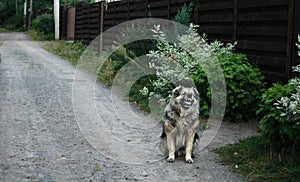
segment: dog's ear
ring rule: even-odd
[[[199,95],[199,93],[195,87],[193,87],[194,94],[196,99],[198,99]]]
[[[180,94],[181,89],[182,91],[182,86],[180,86],[176,87],[173,91],[173,95],[176,97],[178,97]]]

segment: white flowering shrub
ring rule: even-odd
[[[155,70],[157,79],[152,80],[153,90],[149,89],[149,96],[154,97],[162,103],[166,103],[171,96],[171,92],[175,86],[179,85],[196,86],[200,94],[200,115],[203,117],[209,117],[211,105],[211,91],[210,84],[217,85],[221,77],[225,78],[226,84],[227,99],[226,104],[225,119],[235,121],[249,120],[248,116],[253,117],[257,109],[258,103],[261,98],[263,88],[265,84],[263,76],[255,66],[249,63],[246,56],[242,54],[234,54],[233,51],[236,43],[232,44],[229,43],[225,45],[218,40],[208,44],[206,35],[200,36],[197,32],[198,25],[190,24],[188,31],[184,34],[177,36],[176,43],[169,43],[165,32],[161,30],[160,26],[155,26],[154,31],[157,42],[157,49],[150,51],[148,55],[151,59],[149,66]],[[222,75],[216,74],[218,69],[215,64],[217,61],[223,72]],[[226,93],[218,92],[218,98],[226,98]],[[141,93],[145,93],[146,88],[142,88]],[[211,80],[208,83],[208,73]]]
[[[150,93],[151,96],[155,95],[165,102],[170,98],[174,85],[187,85],[191,86],[193,81],[192,76],[196,74],[199,66],[204,66],[206,61],[209,61],[209,59],[216,59],[216,55],[222,53],[226,53],[230,52],[234,49],[234,45],[229,43],[224,48],[222,43],[218,41],[211,43],[212,44],[207,43],[205,36],[201,37],[197,32],[198,25],[190,24],[188,31],[184,34],[177,37],[177,43],[172,44],[167,41],[167,36],[164,31],[161,30],[159,25],[155,26],[153,30],[155,34],[155,38],[157,41],[157,50],[151,50],[148,55],[152,60],[149,65],[149,67],[155,69],[157,77],[152,83],[154,87],[154,92]]]
[[[279,148],[284,148],[294,150],[298,146],[300,146],[299,142],[300,142],[300,77],[296,77],[291,79],[288,84],[284,85],[279,84],[275,84],[264,93],[263,98],[263,102],[258,112],[263,115],[263,116],[260,122],[260,127],[264,135],[269,139],[270,143]],[[300,57],[300,36],[298,36],[298,43],[296,43],[298,50],[298,54]],[[300,65],[293,67],[293,71],[299,74],[300,72]]]
[[[300,128],[300,78],[298,77],[294,77],[296,78],[292,78],[289,82],[290,85],[294,85],[295,87],[294,93],[289,97],[286,96],[281,98],[275,103],[274,104],[278,110],[279,109],[281,112],[281,116],[288,120],[296,121],[295,124],[295,125],[299,125],[299,130]],[[300,37],[298,34],[298,43],[296,43],[296,45],[298,49],[298,56],[300,56]],[[296,65],[298,66],[293,67],[293,71],[299,74],[300,72],[300,65]]]
[[[276,102],[274,104],[281,112],[280,116],[284,117],[287,120],[298,121],[294,124],[299,125],[300,125],[300,79],[297,77],[292,79],[289,82],[290,85],[294,85],[295,86],[294,93],[290,96],[289,97],[285,96],[281,98]],[[293,67],[293,71],[296,72],[300,73],[300,65]]]

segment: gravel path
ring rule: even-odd
[[[1,57],[0,68],[0,175],[0,181],[231,181],[246,181],[244,177],[230,172],[229,167],[219,163],[217,154],[212,152],[212,148],[235,142],[242,138],[256,134],[256,128],[252,124],[246,123],[241,124],[223,123],[217,135],[210,146],[197,153],[193,164],[187,164],[181,159],[176,160],[175,163],[168,163],[164,160],[158,160],[147,163],[143,156],[156,156],[155,150],[143,151],[142,148],[147,148],[147,142],[159,139],[160,130],[154,131],[156,125],[145,133],[145,129],[133,128],[128,125],[119,128],[120,121],[110,106],[110,90],[99,83],[94,84],[96,93],[94,103],[98,111],[105,120],[106,126],[114,136],[120,138],[120,142],[127,141],[129,147],[134,148],[135,153],[126,151],[123,145],[118,148],[109,147],[119,143],[109,135],[99,139],[99,146],[92,145],[81,125],[85,119],[84,111],[79,112],[72,96],[72,87],[75,68],[68,63],[42,49],[42,43],[29,40],[28,36],[21,33],[6,33],[0,35],[0,39],[3,44],[0,48]],[[151,118],[147,118],[147,122],[154,122]],[[82,79],[83,86],[88,79]],[[135,138],[143,133],[143,138]],[[119,156],[127,156],[120,161]],[[142,163],[136,163],[137,157]],[[116,101],[121,105],[124,101]],[[128,114],[129,119],[134,117]],[[80,125],[77,120],[81,120]],[[114,154],[118,155],[114,159]]]

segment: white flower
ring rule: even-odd
[[[283,117],[287,115],[286,113],[281,113],[280,116]]]
[[[143,95],[147,96],[149,92],[148,88],[146,87],[142,87],[144,88],[138,91]]]
[[[149,51],[148,57],[152,59],[150,63],[149,62],[149,67],[155,70],[156,72],[157,79],[152,82],[153,86],[159,96],[168,98],[165,93],[159,93],[172,85],[172,81],[170,79],[180,82],[186,82],[186,80],[189,80],[189,75],[191,76],[195,74],[197,69],[202,65],[211,60],[212,56],[222,53],[228,53],[233,51],[236,43],[232,44],[226,44],[225,48],[222,43],[217,41],[213,43],[209,44],[206,40],[206,36],[199,36],[197,32],[198,25],[190,24],[189,28],[186,32],[186,34],[180,35],[177,36],[178,43],[171,44],[167,40],[167,34],[162,31],[160,26],[154,26],[153,32],[155,33],[155,38],[157,41],[157,51]]]

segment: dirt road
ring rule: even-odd
[[[131,160],[146,153],[136,146],[136,153],[130,153],[125,150],[115,151],[107,146],[107,151],[103,152],[93,145],[89,141],[78,123],[78,119],[84,120],[85,116],[74,112],[72,93],[72,87],[75,68],[68,63],[42,49],[42,43],[30,41],[28,37],[21,33],[0,34],[0,39],[3,44],[0,48],[1,57],[0,68],[0,172],[0,181],[231,181],[245,181],[245,178],[231,172],[228,166],[221,165],[218,161],[218,156],[210,150],[214,147],[234,142],[242,138],[256,134],[255,128],[246,123],[242,124],[223,123],[216,137],[209,147],[197,153],[193,164],[186,164],[181,158],[172,163],[167,163],[164,159],[149,163],[134,164]],[[101,94],[95,100],[95,104],[100,108],[109,105],[106,100],[109,96],[109,90],[99,83],[96,83],[96,92]],[[123,138],[130,142],[129,137],[140,129],[121,129],[117,131],[114,127],[116,123],[108,124],[113,132],[117,133],[119,138]],[[111,111],[103,109],[99,111],[106,117],[107,121],[116,122],[118,121],[112,113],[105,113]],[[118,153],[126,156],[126,162],[115,159],[113,155],[106,155]],[[100,144],[110,145],[110,136],[101,139]],[[137,140],[132,145],[144,145],[145,140]],[[147,136],[152,139],[158,140],[157,131],[154,136]]]

